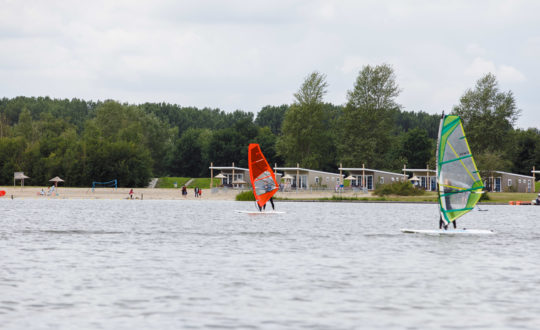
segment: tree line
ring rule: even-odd
[[[265,106],[256,114],[239,110],[229,113],[218,109],[187,107],[165,103],[124,104],[111,100],[95,102],[77,99],[52,99],[48,97],[20,97],[0,99],[0,185],[12,184],[14,171],[22,171],[31,177],[30,185],[47,185],[49,179],[57,175],[65,179],[68,186],[89,186],[94,181],[108,181],[116,178],[120,186],[144,187],[152,176],[176,176],[199,177],[209,176],[209,164],[228,166],[234,161],[236,166],[247,167],[247,147],[249,143],[259,143],[270,164],[293,166],[336,172],[340,163],[347,167],[366,167],[399,172],[405,163],[408,168],[434,168],[436,143],[440,114],[431,114],[421,111],[406,111],[395,101],[400,92],[392,66],[365,66],[359,73],[344,105],[335,105],[324,101],[328,86],[325,74],[310,72],[294,95],[294,103],[287,105]],[[529,174],[533,165],[540,164],[540,132],[535,128],[524,130],[513,128],[520,113],[512,93],[499,91],[495,75],[487,74],[472,88],[466,90],[456,106],[450,112],[462,115],[470,146],[482,170],[501,170]]]

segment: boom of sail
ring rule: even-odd
[[[448,224],[472,210],[481,197],[483,187],[483,183],[468,144],[460,117],[453,115],[445,115],[441,120],[439,130],[437,154],[437,178],[439,193],[440,212],[445,223]]]
[[[248,151],[248,158],[250,178],[253,191],[257,204],[261,207],[278,191],[278,185],[274,173],[261,151],[259,144],[250,144]]]

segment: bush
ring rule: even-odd
[[[484,191],[480,199],[478,200],[481,201],[488,201],[490,200],[490,196],[488,195],[487,191]]]
[[[377,185],[376,190],[375,188],[374,194],[381,196],[391,195],[408,196],[415,196],[424,195],[425,193],[424,189],[417,188],[410,183],[411,182],[405,181],[407,182],[395,182],[391,184],[383,184]]]
[[[238,201],[255,201],[255,197],[252,191],[244,191],[238,194],[237,193],[235,200]]]

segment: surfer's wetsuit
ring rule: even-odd
[[[272,190],[269,184],[267,182],[264,187],[266,192],[268,192]],[[275,207],[273,202],[273,198],[272,196],[269,200],[272,206],[272,209],[275,210]],[[259,209],[260,211],[265,210],[266,204],[266,202],[262,207],[262,209],[259,205]]]
[[[272,209],[275,210],[275,207],[273,202],[273,198],[271,197],[269,200],[272,206]],[[260,211],[265,210],[266,204],[266,202],[262,207],[262,209],[259,205],[259,209]]]
[[[443,227],[445,231],[446,230],[448,229],[448,225],[446,224],[445,223],[442,218],[442,215],[440,216],[439,229],[443,229]],[[452,221],[454,229],[456,229],[457,226],[456,221],[455,219],[454,221]]]

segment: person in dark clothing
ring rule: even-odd
[[[272,189],[269,183],[266,183],[264,187],[265,188],[265,192],[269,192],[273,190]],[[272,196],[269,200],[271,204],[273,210],[275,210],[275,206],[273,201],[273,197]],[[261,206],[263,207],[259,206],[259,210],[261,211],[265,210],[267,202]]]
[[[535,202],[536,205],[540,205],[540,193],[539,193],[537,198]]]
[[[269,201],[271,204],[273,210],[275,210],[274,201],[273,203],[273,199],[272,196],[269,200]],[[265,209],[267,203],[265,203],[262,208],[262,210],[266,210]]]
[[[443,229],[443,227],[445,231],[446,230],[448,229],[448,225],[446,224],[445,223],[442,218],[442,215],[440,215],[439,229]],[[456,229],[457,225],[457,221],[455,220],[453,221],[452,221],[454,229]]]

